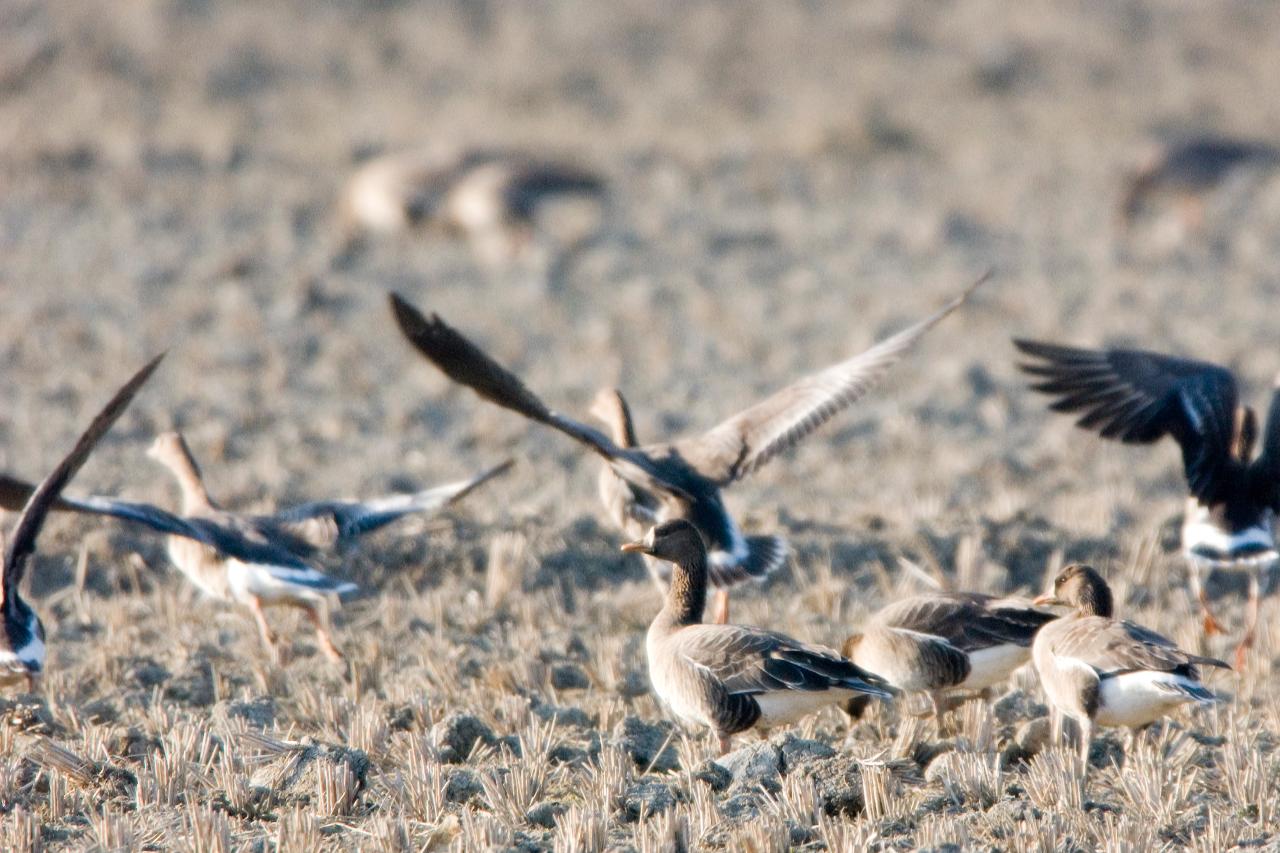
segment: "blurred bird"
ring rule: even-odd
[[[1053,742],[1061,737],[1061,716],[1075,718],[1081,730],[1080,755],[1086,773],[1094,725],[1130,728],[1130,746],[1138,731],[1184,704],[1214,702],[1218,698],[1200,682],[1199,665],[1228,668],[1226,662],[1181,651],[1169,639],[1134,623],[1113,618],[1113,596],[1104,579],[1091,566],[1071,565],[1056,577],[1053,592],[1037,597],[1033,603],[1044,606],[1056,605],[1073,608],[1073,612],[1042,627],[1033,644],[1033,660],[1046,694],[1054,709]]]
[[[0,534],[0,549],[3,553],[3,575],[0,584],[0,603],[3,634],[0,638],[0,684],[25,679],[29,691],[34,692],[46,658],[45,633],[41,619],[22,597],[19,588],[29,562],[34,555],[37,540],[49,510],[63,489],[85,463],[99,440],[123,413],[138,391],[159,365],[163,355],[150,361],[124,385],[98,414],[70,452],[36,488],[24,507],[7,542]]]
[[[1161,199],[1169,199],[1176,205],[1186,228],[1193,231],[1202,228],[1204,220],[1205,196],[1223,184],[1228,177],[1246,168],[1268,169],[1280,162],[1280,148],[1264,143],[1201,136],[1158,147],[1150,152],[1139,167],[1127,179],[1119,213],[1121,231],[1128,231],[1143,213],[1153,207]]]
[[[408,152],[376,158],[363,166],[351,177],[343,193],[340,215],[348,234],[404,232],[416,228],[437,228],[450,235],[465,237],[483,258],[492,262],[510,262],[525,253],[534,242],[536,213],[547,201],[572,196],[601,201],[605,193],[604,178],[576,164],[540,158],[518,153],[485,150],[441,151]]]
[[[692,724],[710,728],[717,738],[721,756],[728,752],[732,735],[754,728],[765,729],[793,722],[824,707],[857,696],[891,697],[895,691],[883,679],[866,671],[829,648],[800,642],[782,634],[751,627],[722,624],[702,624],[708,580],[708,556],[702,537],[693,525],[680,518],[652,527],[642,541],[622,545],[623,551],[638,552],[675,565],[664,605],[651,624],[646,635],[646,653],[651,683],[659,699],[677,716]]]
[[[307,562],[322,551],[353,547],[360,537],[411,513],[431,512],[457,500],[510,468],[510,460],[471,479],[411,494],[395,495],[362,502],[320,501],[288,508],[274,515],[241,515],[224,510],[210,497],[191,451],[179,432],[158,435],[148,453],[172,472],[182,489],[182,519],[152,505],[96,496],[60,498],[54,508],[121,518],[169,534],[168,553],[175,566],[204,593],[221,600],[235,600],[252,610],[264,645],[274,654],[277,639],[265,620],[264,606],[287,605],[303,608],[314,625],[322,651],[333,660],[342,658],[330,635],[328,609],[331,599],[357,591],[357,585],[331,578]],[[0,505],[7,506],[24,499],[31,487],[17,478],[0,476]]]
[[[905,692],[924,691],[931,701],[936,718],[945,710],[944,697],[957,691],[981,692],[1008,679],[1012,672],[1030,660],[1032,641],[1041,627],[1057,616],[1034,609],[1028,601],[969,592],[934,592],[904,598],[881,609],[867,622],[862,631],[849,636],[841,650],[844,656]],[[859,719],[868,701],[865,697],[853,697],[843,708],[854,719]]]
[[[781,536],[745,536],[724,505],[721,491],[796,444],[872,388],[931,328],[956,309],[989,276],[985,276],[937,312],[854,357],[795,382],[704,433],[669,443],[623,447],[599,430],[550,409],[518,379],[436,315],[428,319],[396,294],[391,295],[392,309],[404,335],[426,357],[454,381],[471,389],[483,398],[564,433],[602,456],[611,470],[629,488],[616,491],[609,485],[602,497],[624,529],[677,518],[689,520],[706,541],[710,554],[708,572],[717,597],[712,620],[722,623],[728,619],[728,588],[748,580],[760,581],[784,564],[789,548]],[[627,442],[635,441],[621,396],[613,400],[614,433]]]
[[[1274,532],[1275,514],[1280,507],[1280,383],[1273,389],[1261,454],[1253,456],[1258,437],[1258,419],[1253,409],[1240,404],[1236,378],[1226,369],[1213,364],[1133,349],[1090,350],[1016,339],[1017,348],[1035,360],[1020,367],[1039,380],[1031,388],[1056,398],[1050,407],[1053,411],[1083,413],[1076,425],[1114,441],[1148,444],[1170,435],[1180,446],[1190,494],[1181,532],[1183,552],[1189,560],[1191,589],[1202,610],[1205,633],[1219,633],[1223,629],[1212,613],[1201,580],[1201,572],[1215,567],[1249,571],[1249,594],[1244,635],[1236,651],[1237,668],[1244,666],[1246,650],[1254,644],[1260,595],[1260,572],[1274,564],[1278,556]]]

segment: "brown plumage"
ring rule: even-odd
[[[1051,410],[1082,414],[1076,424],[1107,439],[1148,445],[1168,435],[1180,445],[1190,495],[1182,532],[1182,547],[1190,565],[1190,584],[1201,607],[1207,634],[1222,630],[1211,612],[1200,577],[1206,568],[1233,568],[1249,571],[1250,589],[1245,631],[1237,651],[1237,665],[1243,665],[1246,651],[1254,643],[1260,588],[1258,573],[1278,559],[1274,533],[1275,512],[1280,509],[1280,386],[1272,392],[1261,454],[1253,455],[1259,432],[1254,411],[1240,404],[1236,380],[1230,371],[1214,364],[1134,349],[1091,350],[1017,339],[1016,346],[1034,360],[1021,366],[1037,380],[1032,388],[1055,398]]]
[[[748,729],[788,724],[822,707],[861,693],[887,698],[893,691],[883,681],[825,647],[803,643],[776,632],[735,625],[701,624],[707,589],[707,553],[701,537],[691,523],[677,518],[652,528],[643,541],[626,544],[622,548],[675,564],[665,604],[650,626],[645,641],[651,683],[656,694],[670,710],[685,721],[710,728],[718,738],[721,754],[728,751],[731,736]]]
[[[1081,728],[1081,757],[1086,767],[1094,725],[1123,726],[1136,731],[1188,702],[1213,702],[1217,697],[1200,683],[1199,666],[1230,668],[1223,661],[1183,651],[1166,638],[1134,623],[1114,618],[1112,594],[1104,579],[1091,567],[1072,564],[1055,577],[1054,592],[1037,597],[1035,604],[1066,606],[1074,611],[1039,630],[1033,645],[1033,659],[1047,696],[1055,709],[1055,740],[1060,733],[1060,718],[1064,715],[1075,719]]]
[[[455,382],[470,388],[483,398],[564,433],[602,456],[617,476],[636,491],[657,501],[659,519],[683,518],[695,525],[711,552],[708,568],[712,585],[721,590],[747,580],[760,580],[784,563],[788,547],[780,537],[745,537],[725,506],[721,491],[799,442],[867,392],[936,324],[954,311],[987,276],[983,277],[936,313],[850,359],[800,379],[703,433],[671,442],[627,447],[595,428],[551,409],[516,377],[435,314],[429,319],[395,293],[391,298],[394,315],[405,337],[427,358]],[[716,615],[727,617],[727,607]]]
[[[1026,601],[967,592],[951,593],[935,592],[908,597],[882,608],[865,625],[863,631],[849,637],[841,652],[859,665],[879,675],[899,690],[927,692],[937,715],[941,713],[948,690],[981,691],[1007,679],[1012,672],[1030,659],[1030,646],[1038,629],[1056,616],[1035,609]],[[846,711],[857,720],[867,702],[857,696],[846,705]]]

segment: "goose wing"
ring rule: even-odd
[[[1039,380],[1031,388],[1056,398],[1050,407],[1053,411],[1083,413],[1076,426],[1099,433],[1103,438],[1129,443],[1151,443],[1168,434],[1181,446],[1186,477],[1192,494],[1206,503],[1218,496],[1234,470],[1230,450],[1234,435],[1238,392],[1232,373],[1214,364],[1130,349],[1091,350],[1017,339],[1014,345],[1035,361],[1021,365],[1022,369]]]
[[[782,452],[792,447],[863,396],[937,324],[960,306],[976,288],[990,277],[989,272],[937,312],[852,358],[800,379],[760,402],[724,421],[707,432],[675,443],[675,451],[701,474],[723,487],[754,471]]]
[[[36,541],[49,511],[57,501],[62,490],[84,464],[98,442],[124,412],[136,394],[159,365],[165,355],[161,354],[150,361],[122,386],[92,421],[71,451],[45,479],[36,487],[24,506],[4,553],[3,582],[0,586],[0,601],[20,583],[29,557],[34,553]]]
[[[1231,668],[1225,662],[1184,651],[1163,636],[1135,623],[1095,616],[1067,620],[1056,625],[1050,648],[1055,655],[1080,661],[1097,670],[1103,677],[1138,671],[1193,673],[1197,665]]]

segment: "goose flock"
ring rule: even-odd
[[[552,408],[454,325],[390,293],[391,321],[415,351],[454,382],[489,402],[565,435],[600,459],[598,494],[606,517],[623,537],[622,551],[640,555],[664,598],[644,643],[652,691],[674,717],[710,732],[722,754],[735,734],[784,726],[827,706],[838,706],[855,725],[872,703],[922,697],[937,718],[966,698],[985,698],[1023,666],[1035,668],[1052,709],[1056,742],[1068,717],[1079,729],[1083,773],[1095,727],[1122,727],[1134,734],[1182,706],[1219,701],[1202,677],[1228,663],[1182,649],[1150,629],[1118,618],[1107,580],[1091,566],[1068,565],[1044,594],[1029,600],[988,590],[931,592],[891,602],[848,636],[839,650],[730,620],[730,592],[760,584],[786,565],[791,550],[783,535],[745,530],[725,499],[730,487],[765,467],[867,395],[991,277],[988,272],[926,317],[837,363],[811,372],[699,433],[655,441],[641,441],[621,390],[602,387],[588,411],[599,427]],[[4,547],[0,681],[38,690],[47,655],[42,623],[19,589],[45,519],[53,510],[112,518],[164,535],[171,564],[207,597],[241,605],[251,613],[266,653],[279,662],[283,649],[264,612],[279,605],[302,609],[314,627],[320,651],[334,662],[344,658],[330,626],[330,610],[360,587],[325,570],[324,559],[356,550],[363,536],[406,517],[440,511],[510,470],[512,460],[435,488],[362,500],[318,500],[266,514],[236,513],[213,499],[191,447],[178,431],[157,435],[147,454],[172,475],[181,497],[178,511],[106,496],[63,492],[103,437],[161,364],[162,355],[147,363],[110,399],[63,461],[37,484],[16,473],[0,473],[0,507],[19,513]],[[1033,390],[1051,398],[1050,409],[1079,415],[1078,426],[1110,440],[1149,445],[1169,435],[1181,448],[1188,495],[1181,543],[1205,635],[1226,631],[1213,613],[1201,577],[1207,570],[1243,571],[1249,578],[1245,622],[1233,662],[1239,671],[1256,639],[1263,573],[1279,560],[1273,529],[1280,502],[1280,386],[1273,392],[1265,425],[1243,404],[1233,374],[1215,364],[1135,349],[1098,349],[1016,339]],[[549,193],[601,195],[603,182],[573,166],[487,154],[447,160],[411,156],[372,163],[355,178],[344,202],[349,228],[377,232],[433,221],[488,241],[499,230],[516,228],[527,241],[537,201]],[[1183,151],[1147,173],[1125,208],[1131,214],[1161,182],[1200,187],[1231,166],[1266,152],[1211,149]]]

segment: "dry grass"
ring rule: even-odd
[[[883,602],[928,584],[1010,591],[1040,589],[1066,560],[1089,559],[1107,572],[1127,615],[1214,655],[1230,646],[1198,637],[1173,541],[1181,487],[1175,450],[1105,447],[1045,414],[1014,371],[1009,335],[1136,341],[1238,365],[1252,400],[1275,372],[1280,181],[1267,178],[1211,198],[1205,232],[1175,243],[1176,216],[1157,216],[1122,244],[1111,227],[1120,176],[1154,130],[1191,127],[1280,139],[1273,103],[1280,10],[1242,0],[1204,6],[1143,1],[1080,7],[1038,2],[795,4],[544,3],[346,4],[175,2],[48,4],[18,0],[0,20],[0,468],[35,477],[52,464],[109,386],[145,355],[169,347],[167,364],[74,486],[172,506],[175,494],[141,452],[157,429],[183,427],[223,502],[238,509],[456,480],[509,454],[521,464],[443,520],[406,522],[330,568],[368,590],[334,619],[347,666],[325,663],[298,613],[272,615],[291,648],[280,666],[265,659],[246,614],[202,601],[167,570],[162,544],[138,530],[58,518],[45,530],[30,589],[48,627],[51,655],[42,696],[4,698],[0,737],[0,850],[588,850],[988,848],[1038,850],[1227,849],[1280,843],[1280,720],[1274,599],[1264,603],[1262,637],[1244,675],[1213,675],[1224,706],[1176,715],[1123,757],[1120,735],[1102,732],[1086,786],[1071,746],[1005,762],[1019,729],[971,702],[940,724],[881,707],[853,729],[833,710],[797,728],[850,762],[843,782],[791,771],[770,791],[711,788],[706,736],[676,728],[665,738],[677,765],[636,761],[617,740],[625,718],[665,719],[644,688],[643,632],[658,603],[642,567],[621,557],[595,503],[596,465],[562,440],[451,388],[395,337],[384,301],[389,288],[465,327],[565,410],[580,411],[600,384],[618,384],[632,399],[643,438],[702,428],[801,371],[832,362],[930,309],[989,264],[998,277],[864,404],[730,493],[747,529],[788,533],[796,558],[766,589],[736,596],[733,618],[835,645]],[[443,237],[384,241],[342,256],[331,205],[359,154],[439,139],[579,151],[610,176],[612,205],[600,237],[569,258],[536,253],[512,269],[489,269]],[[457,714],[476,718],[482,737],[457,739]],[[1225,583],[1223,617],[1238,619],[1241,599]],[[1034,677],[1014,682],[1036,701]]]

